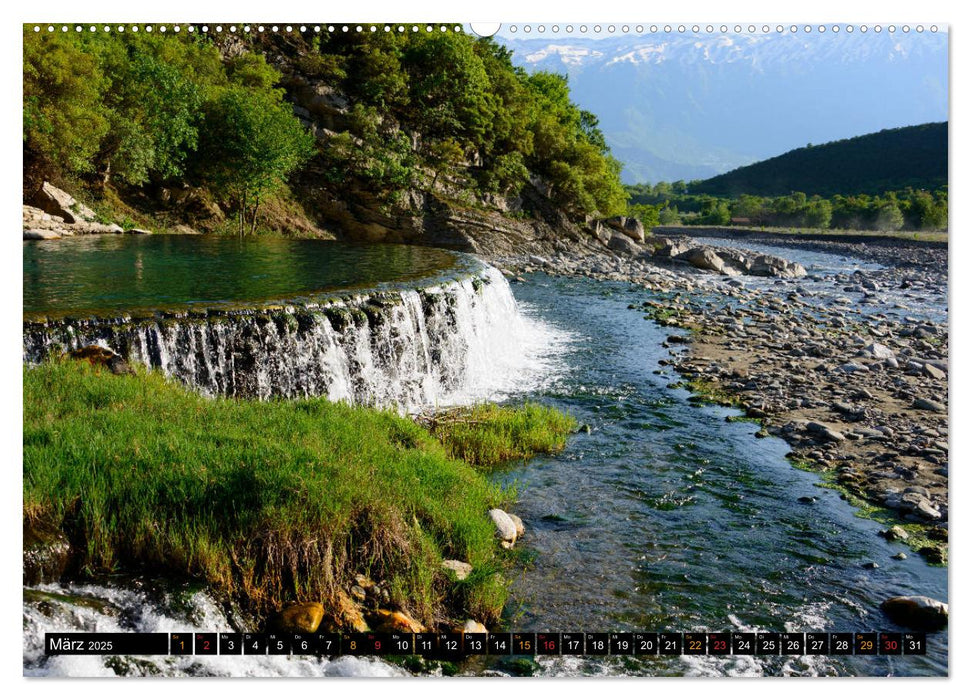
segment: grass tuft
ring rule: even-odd
[[[537,454],[552,454],[560,451],[565,447],[567,436],[576,430],[578,424],[572,417],[553,408],[532,403],[528,403],[520,407],[510,407],[491,404],[482,404],[467,408],[452,409],[419,419],[444,446],[449,455],[484,470],[490,470],[513,460],[527,460]]]

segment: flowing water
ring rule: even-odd
[[[567,369],[551,389],[537,397],[571,413],[592,429],[573,438],[564,453],[551,458],[538,458],[504,476],[520,488],[516,512],[525,521],[531,562],[516,577],[509,613],[511,628],[536,631],[862,631],[899,629],[878,610],[881,601],[894,595],[926,595],[947,601],[947,571],[913,556],[898,562],[890,557],[905,548],[878,538],[879,524],[861,518],[834,492],[816,485],[817,476],[795,469],[784,459],[789,447],[779,438],[756,439],[756,425],[724,420],[734,410],[692,405],[685,390],[669,387],[677,379],[657,365],[669,352],[660,346],[670,332],[626,308],[645,299],[645,292],[622,284],[537,276],[516,288],[516,296],[541,318],[573,334],[563,356]],[[773,674],[934,675],[947,673],[947,634],[929,634],[927,657],[683,657],[648,660],[541,659],[544,671],[551,674],[754,675]],[[808,505],[797,500],[805,495],[819,499]],[[878,569],[862,568],[867,562],[878,562]]]
[[[698,241],[707,245],[731,248],[762,254],[769,254],[802,264],[809,275],[794,281],[755,277],[735,278],[743,281],[744,286],[756,289],[788,291],[798,289],[801,298],[816,306],[841,309],[847,316],[865,320],[877,316],[899,321],[916,318],[941,323],[946,322],[948,303],[946,286],[917,284],[905,289],[900,288],[899,279],[894,276],[881,264],[832,252],[803,247],[774,246],[745,240],[711,238],[705,237]],[[868,290],[860,284],[864,277],[881,284]],[[893,282],[884,281],[889,277]]]
[[[572,437],[563,454],[535,459],[498,477],[518,484],[519,501],[513,510],[525,520],[528,536],[517,548],[523,564],[515,570],[507,629],[529,631],[858,631],[899,629],[879,611],[879,602],[893,595],[921,594],[947,601],[947,569],[930,567],[916,555],[900,562],[890,557],[904,547],[878,538],[879,524],[856,517],[851,507],[786,461],[787,444],[774,438],[755,439],[755,425],[724,420],[730,409],[696,406],[657,362],[668,355],[662,344],[669,333],[626,307],[646,300],[647,292],[621,284],[533,275],[513,289],[518,310],[504,278],[486,268],[484,289],[467,279],[447,283],[453,302],[432,307],[402,293],[385,318],[390,347],[417,347],[441,335],[465,339],[462,352],[430,357],[442,367],[461,360],[465,379],[454,396],[540,400],[566,410],[591,429]],[[395,675],[403,671],[378,659],[187,659],[47,658],[41,652],[43,631],[226,631],[235,625],[203,592],[156,596],[130,586],[64,584],[41,587],[54,597],[24,601],[24,673],[33,675]],[[539,658],[541,673],[552,675],[946,675],[947,632],[929,634],[927,657],[681,657],[646,659]],[[382,355],[362,372],[397,376],[401,354]],[[468,673],[483,672],[487,662],[475,661],[463,668]]]
[[[126,238],[103,251],[100,244],[82,248],[79,259],[61,269],[48,286],[46,272],[25,285],[24,361],[35,362],[89,345],[107,346],[133,363],[157,369],[207,394],[255,398],[324,396],[361,405],[396,406],[404,410],[498,398],[511,390],[533,385],[546,372],[543,348],[553,342],[546,329],[519,315],[508,284],[497,270],[465,255],[411,246],[356,247],[317,241],[249,241],[160,236],[161,243],[146,247],[154,239]],[[66,248],[24,246],[24,271],[55,269],[64,262]],[[390,278],[413,279],[409,287],[382,286],[351,291],[331,286],[336,280],[363,285],[387,262]],[[129,280],[133,260],[142,260],[144,286]],[[102,293],[95,283],[99,271],[111,280]],[[159,307],[143,307],[155,293]],[[115,269],[127,271],[118,280],[109,276]],[[352,262],[357,254],[363,256],[360,270]],[[171,305],[191,309],[174,312],[166,308]],[[33,315],[42,312],[53,315],[42,319]],[[242,280],[232,278],[237,266]],[[141,311],[135,316],[125,303]],[[67,311],[84,317],[64,317]]]

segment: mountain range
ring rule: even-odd
[[[948,33],[857,32],[852,33],[678,34],[623,35],[604,38],[499,35],[498,40],[513,50],[513,62],[529,71],[544,70],[568,75],[572,100],[597,115],[612,153],[624,163],[623,177],[627,183],[704,179],[799,147],[907,125],[945,121],[948,117]]]

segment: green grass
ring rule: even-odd
[[[462,601],[461,615],[494,623],[506,597],[501,558],[486,510],[507,503],[514,494],[499,489],[468,465],[456,459],[422,427],[396,414],[315,399],[265,402],[204,398],[151,372],[121,377],[71,360],[24,369],[24,526],[38,532],[64,532],[72,542],[82,572],[141,571],[183,576],[202,582],[261,617],[290,600],[333,602],[357,572],[389,582],[395,602],[427,625],[450,616],[450,599]],[[459,587],[439,568],[442,558],[457,558],[473,564],[475,574]]]
[[[431,431],[443,444],[449,455],[484,470],[489,470],[513,460],[526,460],[540,453],[549,454],[559,452],[565,447],[567,436],[576,430],[577,424],[573,418],[550,407],[528,403],[521,407],[505,407],[492,404],[482,404],[467,408],[441,412],[425,421]]]

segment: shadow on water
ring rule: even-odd
[[[575,335],[565,355],[568,368],[560,380],[537,398],[558,406],[592,427],[590,433],[575,436],[561,455],[536,459],[502,477],[520,484],[517,512],[528,526],[524,546],[533,549],[532,563],[517,573],[508,612],[510,628],[538,631],[734,631],[858,631],[899,629],[878,610],[881,600],[894,595],[926,595],[947,601],[947,572],[913,556],[900,562],[890,557],[904,548],[878,537],[879,524],[860,518],[836,493],[818,486],[815,475],[793,468],[784,458],[789,448],[783,440],[754,438],[757,425],[724,420],[733,410],[690,404],[686,390],[669,388],[675,377],[658,368],[667,331],[626,308],[629,303],[643,301],[647,292],[624,285],[534,276],[513,290],[528,312]],[[929,634],[927,657],[802,657],[754,658],[685,657],[655,660],[544,660],[546,673],[701,674],[943,675],[947,673],[947,633]],[[810,505],[797,500],[807,495],[818,499]],[[879,569],[862,568],[867,562],[879,563]]]

